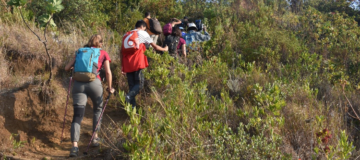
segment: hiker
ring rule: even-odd
[[[181,18],[181,23],[176,25],[175,26],[175,27],[184,28],[185,29],[186,28],[187,29],[188,22],[188,18],[185,16],[182,20]]]
[[[188,46],[193,42],[202,42],[207,41],[211,39],[211,37],[208,33],[205,26],[203,27],[204,33],[203,35],[202,33],[197,31],[198,29],[194,23],[188,23],[188,32],[185,36],[186,44],[186,46]]]
[[[163,47],[166,46],[168,46],[168,50],[169,54],[175,58],[179,57],[178,56],[178,47],[180,43],[180,40],[182,36],[181,29],[180,31],[179,27],[174,27],[172,30],[172,34],[167,36],[165,39],[164,44],[163,42]],[[184,40],[181,42],[185,44],[185,40]],[[186,54],[185,55],[186,57]]]
[[[155,44],[157,44],[158,35],[157,35],[154,33],[150,31],[150,24],[149,19],[151,19],[151,14],[150,12],[146,12],[145,14],[145,18],[143,19],[146,24],[146,29],[147,33],[151,36],[150,37]]]
[[[111,60],[107,52],[100,49],[103,45],[103,41],[101,36],[97,34],[98,35],[93,35],[85,46],[77,51],[74,59],[73,59],[65,66],[65,70],[69,71],[74,68],[74,73],[73,77],[74,81],[75,79],[72,91],[73,102],[74,112],[73,118],[71,126],[71,140],[73,146],[70,151],[70,157],[77,157],[79,149],[78,147],[78,143],[80,136],[80,130],[81,122],[84,116],[86,103],[89,96],[93,103],[93,132],[95,132],[94,137],[92,141],[92,146],[99,146],[101,140],[96,132],[100,129],[100,122],[97,131],[94,130],[98,122],[98,120],[103,108],[103,90],[100,78],[98,74],[99,70],[104,67],[106,75],[107,83],[107,91],[111,93],[115,91],[112,87],[112,73],[110,69],[110,64]],[[81,68],[87,68],[89,63],[93,63],[92,69],[91,73],[87,72],[76,72]],[[89,59],[86,57],[85,53],[92,53]],[[98,58],[97,63],[95,63],[97,58]]]
[[[171,18],[173,19],[170,19],[169,23],[166,24],[163,28],[163,34],[166,36],[170,35],[172,32],[172,28],[176,25],[181,24],[181,21],[175,18]]]
[[[147,58],[144,54],[146,49],[145,45],[150,44],[155,50],[162,51],[168,51],[168,46],[162,47],[155,44],[146,31],[146,23],[142,20],[138,20],[135,26],[136,29],[127,33],[123,38],[123,41],[120,53],[120,57],[122,64],[122,70],[123,74],[127,73],[126,74],[128,81],[129,89],[129,93],[126,95],[125,100],[132,105],[133,108],[136,107],[136,102],[135,97],[143,87],[144,83],[144,77],[141,69],[148,67],[148,63]],[[134,39],[134,42],[129,40]],[[133,37],[135,34],[137,37]],[[135,32],[138,34],[133,33]]]
[[[179,29],[180,29],[182,34],[181,34],[183,38],[185,37],[186,33],[184,27],[179,27]]]
[[[186,42],[184,38],[186,33],[182,31],[185,29],[183,27],[179,27],[180,32],[181,34],[178,46],[177,47],[178,55],[183,56],[186,58]],[[178,30],[177,32],[179,32]]]
[[[187,30],[188,22],[188,17],[185,16],[181,21],[182,23],[181,22],[181,27],[182,27],[186,30]]]

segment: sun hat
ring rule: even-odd
[[[196,23],[188,23],[188,29],[195,28],[197,31],[197,28],[195,24]]]

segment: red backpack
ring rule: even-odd
[[[172,32],[172,27],[171,23],[166,24],[163,28],[163,34],[166,36],[171,34]]]
[[[136,52],[140,47],[140,43],[139,40],[137,30],[133,30],[128,32],[124,35],[122,42],[121,52],[124,53],[128,54],[132,54]]]
[[[133,30],[128,32],[124,35],[121,49],[122,57],[122,71],[126,73],[137,71],[140,69],[144,69],[144,68],[148,67],[147,57],[144,54],[146,48],[144,44],[139,42],[139,40],[137,30]]]

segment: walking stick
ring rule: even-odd
[[[64,118],[62,131],[61,135],[61,139],[60,144],[62,143],[63,139],[63,133],[65,125],[65,119],[66,121],[65,117],[66,119],[67,106],[69,98],[70,93],[70,89],[72,80],[72,72],[71,72],[69,85],[68,90],[67,98],[65,110]]]
[[[96,131],[101,120],[103,114],[106,108],[106,106],[110,97],[112,93],[109,93],[109,94],[104,105],[104,107],[99,118],[94,131],[91,138],[89,143],[85,152],[82,153],[85,155],[89,154],[87,153],[89,149],[89,147],[91,143],[91,142],[93,139]]]

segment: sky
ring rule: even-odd
[[[356,10],[359,10],[360,9],[359,6],[360,3],[359,0],[354,0],[351,4],[350,6]]]

